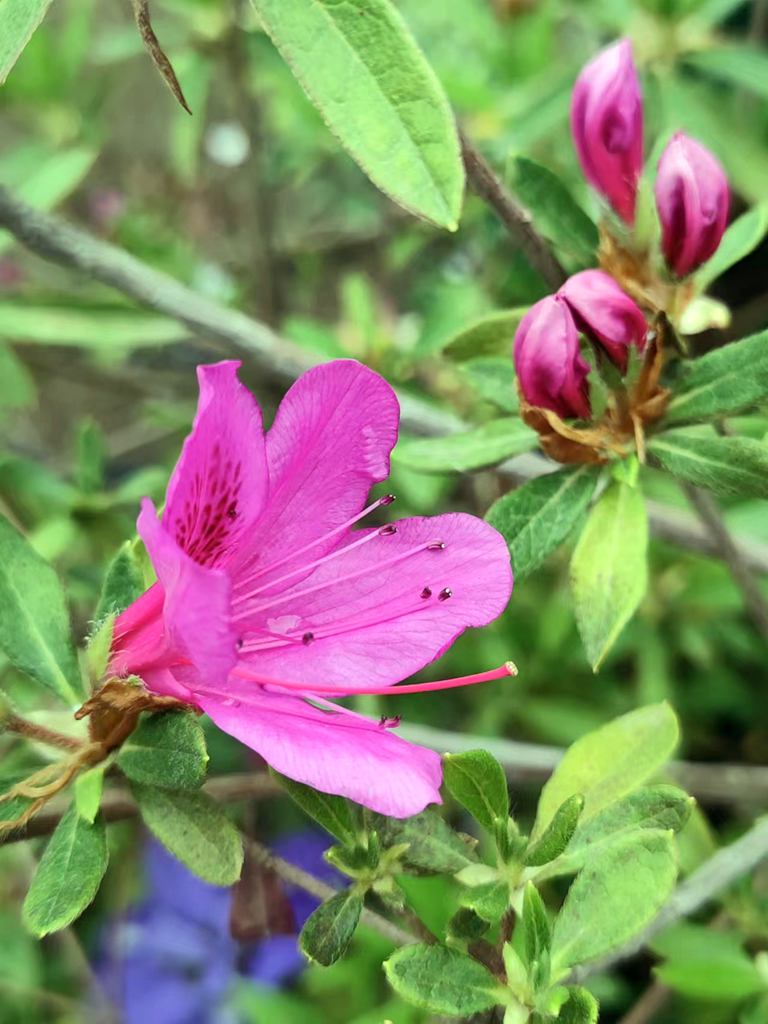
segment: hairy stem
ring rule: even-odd
[[[83,744],[75,738],[30,721],[12,713],[5,718],[2,724],[5,730],[22,736],[33,741],[67,751],[77,751],[81,749]]]

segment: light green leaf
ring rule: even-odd
[[[768,445],[750,438],[734,437],[705,437],[679,430],[662,433],[649,442],[648,449],[672,475],[708,489],[717,494],[768,498]]]
[[[454,874],[477,861],[472,849],[436,811],[428,809],[407,819],[396,819],[374,814],[371,818],[372,826],[377,830],[383,845],[389,847],[405,843],[409,847],[402,856],[403,863],[419,872]]]
[[[641,490],[617,479],[606,490],[591,511],[573,554],[570,568],[571,586],[577,622],[586,653],[593,670],[597,670],[642,599],[647,587],[648,520],[644,499]]]
[[[25,365],[18,357],[9,345],[0,344],[0,422],[5,421],[10,411],[28,408],[36,404],[37,392],[33,377]]]
[[[517,413],[519,405],[515,371],[511,359],[500,356],[481,356],[470,359],[459,366],[459,372],[468,385],[476,392],[479,397],[507,413]]]
[[[754,963],[743,953],[738,956],[691,959],[676,959],[655,968],[654,973],[663,984],[688,998],[716,1002],[739,1002],[766,990],[767,985]]]
[[[768,99],[768,55],[761,49],[749,46],[718,46],[712,49],[699,51],[686,56],[685,63],[719,80],[750,90],[758,96]]]
[[[573,272],[593,266],[599,242],[598,232],[595,225],[574,199],[561,179],[549,169],[523,157],[516,157],[512,163],[512,189],[532,215],[533,222],[538,232],[554,245],[568,270]]]
[[[542,790],[532,839],[540,836],[565,800],[576,794],[584,795],[585,803],[581,818],[581,827],[598,813],[642,784],[668,761],[679,740],[679,726],[675,713],[666,702],[636,709],[583,736],[569,748]]]
[[[141,566],[133,542],[125,542],[107,567],[100,597],[94,616],[94,621],[99,622],[108,615],[118,615],[142,594],[145,588]]]
[[[62,818],[50,839],[41,859],[23,905],[23,918],[26,925],[36,936],[41,937],[65,927],[78,917],[93,900],[107,868],[108,856],[105,827],[101,819],[90,825],[78,812],[73,804]]]
[[[302,809],[328,832],[341,842],[351,844],[356,841],[358,831],[350,802],[339,796],[324,793],[290,779],[273,770],[272,773],[279,781],[288,794]]]
[[[38,556],[27,541],[0,515],[0,647],[15,666],[51,690],[68,705],[75,705],[81,701],[83,694],[80,672],[71,641],[69,621],[63,591],[54,570]]]
[[[164,713],[143,715],[137,728],[121,748],[117,762],[124,774],[133,781],[169,789],[194,789],[199,787],[204,781],[209,760],[202,728],[198,719],[193,713],[171,711]]]
[[[548,956],[552,939],[552,935],[548,913],[541,897],[536,887],[532,882],[528,882],[524,891],[521,920],[526,960],[530,968]]]
[[[467,432],[431,438],[405,438],[400,440],[393,454],[396,464],[428,473],[457,472],[467,471],[497,464],[505,459],[534,449],[538,442],[538,435],[515,416],[495,420]]]
[[[399,949],[383,965],[389,983],[400,996],[408,1002],[433,1013],[464,1017],[489,1009],[501,1001],[500,986],[492,974],[476,960],[460,952],[438,945],[413,944]]]
[[[665,422],[675,423],[705,419],[746,410],[768,397],[768,330],[756,334],[714,350],[699,358],[685,363],[674,385],[674,393],[665,414]]]
[[[265,27],[298,80],[335,135],[381,191],[412,212],[452,231],[457,226],[463,196],[464,174],[454,117],[440,84],[395,8],[386,0],[252,0]]]
[[[485,517],[505,538],[509,546],[516,580],[530,574],[542,561],[566,539],[588,506],[596,488],[599,472],[595,467],[582,466],[575,469],[568,468],[536,478],[509,492],[493,504]]]
[[[105,761],[76,776],[74,787],[75,805],[78,813],[88,824],[93,825],[100,806],[103,789],[104,775],[107,765]]]
[[[695,282],[698,288],[704,290],[727,270],[743,259],[758,246],[768,231],[768,204],[758,204],[736,219],[727,229],[715,253],[696,273]]]
[[[529,307],[522,307],[489,314],[462,330],[446,343],[444,350],[445,355],[459,362],[484,356],[504,356],[511,358],[514,336],[519,324]]]
[[[673,838],[671,832],[647,830],[627,837],[608,848],[603,854],[589,861],[572,884],[554,926],[552,945],[553,974],[569,966],[598,959],[639,933],[656,915],[666,901],[675,885],[677,870]]]
[[[505,881],[498,880],[471,887],[461,894],[461,904],[471,909],[486,921],[492,924],[501,920],[509,906],[510,894],[508,885]]]
[[[311,960],[324,966],[329,966],[337,961],[345,952],[351,941],[358,923],[363,903],[361,895],[354,887],[335,895],[317,907],[307,920],[299,936],[299,945],[303,953]]]
[[[493,831],[498,820],[506,820],[509,813],[509,798],[506,777],[503,769],[497,760],[485,750],[479,749],[457,754],[446,754],[443,759],[444,782],[452,796],[468,810],[486,830]]]
[[[688,304],[677,321],[676,326],[681,335],[694,335],[707,330],[725,330],[730,326],[732,318],[730,309],[723,303],[707,295],[698,295]]]
[[[145,824],[161,843],[196,875],[206,881],[221,886],[232,885],[240,876],[243,859],[242,841],[232,822],[215,802],[204,793],[192,790],[167,790],[155,786],[133,783],[132,788]]]
[[[0,0],[0,85],[4,82],[32,35],[43,19],[52,0]]]
[[[0,336],[22,343],[35,343],[49,345],[66,345],[98,349],[135,349],[177,342],[185,337],[187,331],[176,322],[157,315],[121,309],[115,310],[96,307],[92,309],[65,307],[20,305],[4,302],[0,307]]]
[[[593,995],[586,988],[575,986],[568,989],[568,999],[561,1009],[557,1018],[558,1024],[597,1024],[599,1009],[599,1004]]]

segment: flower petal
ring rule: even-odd
[[[237,378],[238,361],[228,361],[197,368],[200,394],[197,412],[192,431],[186,439],[168,488],[163,524],[187,554],[203,565],[220,565],[228,562],[234,550],[250,532],[265,505],[268,487],[266,453],[260,410],[253,397]]]
[[[377,723],[344,709],[324,711],[297,697],[265,693],[243,681],[231,678],[226,688],[231,695],[226,698],[204,693],[197,694],[197,703],[220,728],[258,752],[273,768],[291,778],[324,792],[344,796],[382,814],[403,818],[420,812],[428,803],[441,803],[439,789],[442,779],[441,759],[435,752],[408,743]]]
[[[222,571],[201,566],[182,550],[159,521],[153,503],[145,498],[137,525],[139,534],[144,542],[164,593],[163,616],[168,654],[164,665],[180,683],[191,687],[203,679],[212,687],[223,684],[236,661],[236,634],[231,621],[231,586],[228,576]],[[152,687],[152,675],[145,675],[145,681]]]
[[[503,612],[512,591],[512,574],[507,546],[498,532],[480,519],[461,513],[428,518],[413,518],[396,522],[397,532],[386,536],[380,531],[355,531],[348,539],[347,546],[317,568],[312,575],[279,595],[255,597],[243,610],[236,601],[234,608],[243,629],[240,662],[255,672],[296,682],[337,687],[340,694],[365,687],[395,684],[440,655],[467,627],[484,626]],[[427,550],[429,542],[444,542],[444,550]],[[371,540],[355,547],[364,536]]]

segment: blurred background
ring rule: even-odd
[[[514,392],[488,388],[450,363],[443,350],[456,334],[486,312],[529,304],[548,290],[481,202],[470,196],[455,236],[418,222],[383,198],[333,140],[245,4],[232,0],[152,0],[153,21],[194,113],[192,118],[177,105],[145,55],[127,4],[58,0],[0,92],[0,182],[40,209],[52,210],[222,305],[244,311],[305,350],[309,361],[348,355],[363,360],[404,390],[479,422],[514,405]],[[235,353],[87,278],[32,256],[0,230],[0,507],[68,581],[77,635],[86,635],[107,559],[133,531],[138,499],[146,493],[159,500],[195,407],[195,364]],[[577,167],[567,125],[570,90],[578,69],[600,46],[621,34],[632,37],[645,88],[649,159],[658,138],[682,126],[713,149],[727,168],[734,190],[734,213],[768,198],[768,3],[731,0],[397,0],[469,133],[501,173],[514,155],[530,156],[562,175],[586,209],[597,212]],[[228,931],[232,895],[197,883],[126,824],[112,829],[113,865],[96,903],[76,928],[38,945],[21,930],[18,907],[33,855],[25,842],[0,848],[0,1022],[115,1020],[188,1024],[253,1021],[347,1024],[411,1023],[427,1019],[389,994],[380,967],[387,943],[361,928],[350,956],[331,969],[303,969],[292,940],[234,941]],[[656,542],[649,594],[598,676],[592,675],[581,648],[568,595],[567,549],[519,586],[503,619],[484,632],[466,635],[440,664],[440,676],[477,671],[512,657],[521,670],[515,683],[387,701],[386,712],[446,730],[561,746],[636,705],[668,698],[682,717],[685,759],[758,765],[768,758],[767,650],[742,609],[741,596],[721,564]],[[397,516],[462,508],[482,514],[507,485],[492,471],[461,478],[417,474],[396,467],[389,489],[398,493]],[[719,280],[714,293],[733,310],[730,327],[694,338],[700,352],[767,325],[768,286],[765,245]],[[688,871],[765,807],[765,795],[743,786],[703,804],[682,839],[683,868]],[[322,871],[317,837],[284,798],[244,809],[251,831],[306,865]],[[752,951],[768,943],[768,872],[729,897],[729,926]],[[762,1024],[734,997],[702,1001],[677,993],[653,1019],[672,1024]],[[607,1021],[618,1021],[648,981],[649,959],[593,981]],[[766,506],[742,500],[727,508],[728,522],[741,537],[768,544]],[[270,417],[287,383],[280,372],[245,361],[242,373]],[[448,914],[443,879],[405,881],[427,923]],[[250,755],[227,737],[210,731],[211,773],[248,769]],[[538,781],[512,779],[514,811],[525,825],[535,804]],[[39,697],[2,665],[0,683],[21,709],[38,707]],[[674,507],[686,504],[673,483],[657,480],[653,497]],[[6,737],[0,747],[4,776],[17,768],[21,751]],[[161,895],[187,886],[189,896],[167,907]],[[749,420],[757,437],[768,432],[768,416]]]

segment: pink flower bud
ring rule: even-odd
[[[563,417],[589,418],[590,406],[586,377],[591,369],[580,353],[578,331],[568,307],[563,299],[554,294],[535,303],[521,321],[516,332],[514,344],[514,359],[520,387],[523,396],[530,405],[548,409]]]
[[[621,288],[609,274],[600,270],[585,270],[570,277],[561,288],[558,293],[568,304],[577,326],[590,340],[601,347],[623,373],[627,368],[629,346],[634,345],[641,351],[644,347],[648,326],[641,309]]]
[[[711,152],[698,142],[682,133],[677,133],[670,140],[659,161],[655,189],[656,204],[662,228],[662,250],[668,266],[679,277],[684,277],[697,268],[715,252],[722,238],[727,223],[729,208],[729,188],[726,175],[721,165]]]
[[[634,224],[637,186],[643,163],[643,111],[640,87],[629,40],[624,39],[604,50],[583,68],[575,83],[571,105],[571,125],[575,147],[585,176],[592,186],[604,196],[622,219],[629,225]]]

